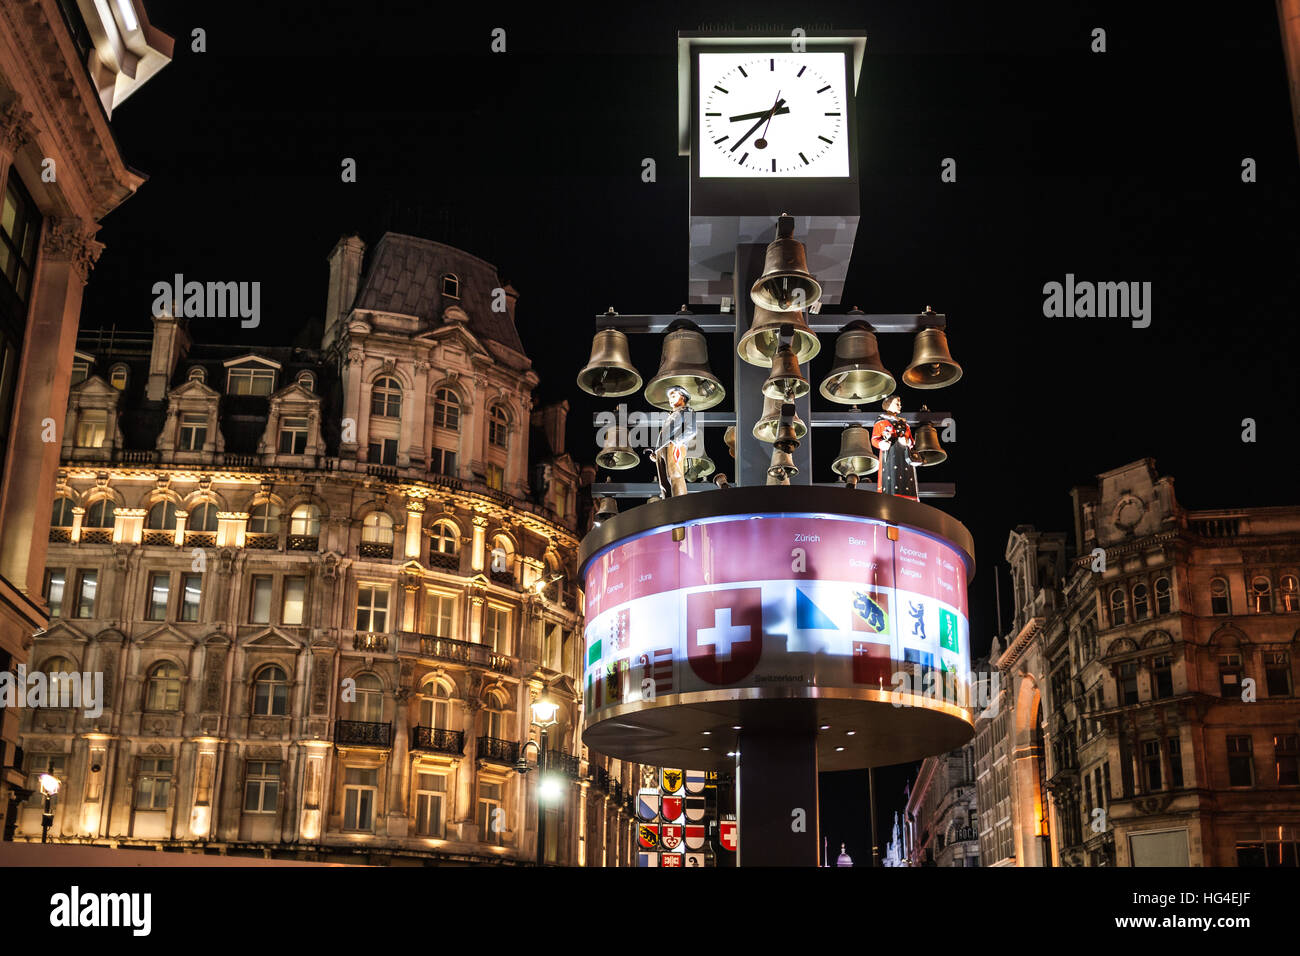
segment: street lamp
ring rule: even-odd
[[[44,798],[42,818],[42,836],[41,840],[43,844],[47,842],[48,832],[53,823],[52,799],[59,792],[60,782],[53,774],[53,761],[50,761],[46,772],[39,775],[38,779],[41,792]]]
[[[557,723],[559,705],[551,699],[546,689],[531,705],[532,724],[540,728],[540,744],[529,739],[522,747],[515,768],[522,776],[530,770],[526,759],[527,747],[532,746],[537,748],[539,778],[537,815],[537,841],[536,862],[538,866],[544,865],[544,851],[546,838],[545,817],[543,811],[543,799],[552,800],[561,793],[559,782],[545,775],[547,759],[549,728]]]

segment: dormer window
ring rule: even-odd
[[[78,359],[72,363],[71,386],[77,385],[85,381],[89,374],[90,370],[90,362]]]
[[[201,384],[206,384],[207,375],[204,368],[196,366],[190,369],[187,377],[189,382],[195,382]]]
[[[314,374],[310,372],[304,371],[298,374],[296,381],[299,386],[309,391],[314,392],[315,380]]]
[[[78,418],[75,443],[77,447],[88,448],[100,448],[104,445],[107,431],[108,415],[107,411],[103,409],[84,409]]]
[[[126,366],[120,364],[113,367],[110,372],[109,383],[112,387],[120,391],[124,391],[126,387],[128,378],[128,370]]]
[[[275,370],[268,368],[249,365],[230,369],[228,373],[227,393],[233,395],[269,396],[274,390]]]
[[[447,273],[442,278],[442,294],[447,297],[455,299],[459,299],[459,279],[455,274]]]
[[[177,447],[177,451],[202,451],[207,439],[207,432],[208,416],[203,413],[186,413],[182,415]]]

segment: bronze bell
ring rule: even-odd
[[[791,326],[793,330],[792,346],[799,363],[806,364],[820,352],[820,341],[808,325],[805,313],[801,311],[783,312],[773,312],[761,307],[756,307],[750,329],[745,333],[737,347],[740,358],[747,363],[762,367],[770,367],[779,348],[781,327],[785,325]]]
[[[767,485],[788,485],[790,479],[798,474],[799,470],[794,463],[791,451],[783,449],[780,445],[776,445],[772,453],[770,465],[767,471]]]
[[[671,409],[666,393],[670,387],[680,387],[687,392],[692,410],[699,411],[715,406],[725,398],[725,389],[709,368],[707,347],[704,335],[694,323],[683,319],[673,321],[665,338],[658,372],[646,388],[645,397],[650,404],[661,409]]]
[[[616,329],[602,329],[594,336],[589,363],[578,373],[577,384],[583,391],[598,397],[617,397],[632,394],[641,387],[642,379],[639,373],[631,363],[628,340],[624,333]]]
[[[764,400],[763,415],[753,428],[752,433],[757,440],[770,443],[775,442],[780,424],[782,400],[765,396]],[[803,420],[796,415],[793,419],[793,429],[796,440],[801,440],[807,434],[807,427]]]
[[[701,451],[698,457],[687,457],[683,459],[683,472],[685,479],[689,482],[697,482],[714,473],[715,465],[711,458],[705,452]]]
[[[866,404],[885,397],[894,391],[896,382],[881,361],[877,339],[870,326],[863,320],[853,320],[841,329],[835,345],[835,359],[831,370],[821,384],[819,391],[828,400],[842,404]]]
[[[937,430],[932,422],[921,422],[914,430],[914,445],[911,451],[911,458],[920,467],[936,465],[946,461],[948,456],[946,451],[941,446]],[[929,409],[922,405],[920,411],[925,412]]]
[[[736,450],[736,426],[732,425],[725,428],[724,433],[724,441],[729,451],[731,459],[735,459]]]
[[[784,401],[791,401],[807,394],[811,388],[801,369],[797,356],[790,345],[781,347],[777,352],[772,363],[772,371],[762,388],[764,396]]]
[[[778,220],[776,238],[766,248],[764,271],[751,287],[751,299],[758,306],[776,312],[787,312],[809,309],[820,300],[822,290],[818,280],[808,271],[805,245],[793,238],[794,218],[783,213]]]
[[[837,475],[864,477],[875,473],[879,468],[879,460],[872,447],[870,430],[860,425],[850,425],[842,430],[839,453],[832,464],[832,469]]]
[[[625,470],[634,468],[640,463],[640,457],[627,443],[626,430],[621,427],[607,426],[604,431],[604,442],[602,450],[596,457],[596,462],[599,467],[609,470]]]
[[[616,499],[606,496],[598,499],[597,508],[593,520],[594,524],[599,525],[604,521],[616,516],[618,513],[618,509]]]
[[[925,327],[915,337],[913,360],[902,375],[903,382],[910,387],[920,389],[934,389],[951,385],[962,377],[962,369],[952,358],[949,352],[945,333],[941,328]],[[928,306],[921,318],[924,323],[926,316],[934,316],[932,310]]]

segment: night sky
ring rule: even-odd
[[[676,31],[710,27],[866,29],[869,38],[858,91],[862,218],[843,304],[874,312],[946,312],[951,350],[966,372],[958,386],[928,395],[902,388],[905,412],[922,403],[957,416],[949,462],[921,474],[922,480],[956,481],[958,497],[937,503],[969,526],[978,545],[971,603],[974,653],[986,652],[996,625],[993,578],[1013,526],[1070,531],[1069,487],[1148,455],[1192,509],[1295,504],[1289,455],[1295,431],[1300,183],[1277,14],[1272,0],[1232,3],[1204,16],[1187,4],[996,5],[950,2],[797,4],[743,3],[616,4],[593,15],[559,6],[353,2],[240,4],[148,1],[152,23],[177,39],[175,61],[118,110],[112,125],[128,164],[150,177],[138,194],[107,219],[98,237],[107,245],[87,288],[81,326],[148,329],[152,284],[181,271],[188,279],[262,282],[262,328],[198,329],[207,341],[315,344],[325,305],[328,253],[340,235],[357,231],[371,247],[387,229],[452,243],[495,263],[520,292],[519,332],[541,378],[538,398],[570,400],[569,446],[579,459],[594,459],[593,401],[574,386],[599,311],[673,313],[686,298],[687,159],[676,155]],[[1124,319],[1043,318],[1043,284],[1072,274],[1091,281],[1151,281],[1152,326],[1136,330]],[[862,863],[868,859],[865,771],[823,776],[823,833]],[[877,771],[882,846],[911,767]],[[898,376],[911,358],[911,337],[881,336],[884,363]],[[647,380],[658,365],[658,342],[634,341],[634,357]],[[808,378],[816,384],[829,368],[834,344],[828,336]],[[819,445],[817,480],[828,480],[833,440]],[[507,53],[489,52],[492,28],[507,30]],[[1093,27],[1107,30],[1107,53],[1089,52]],[[358,182],[340,182],[342,158],[357,159]],[[940,182],[943,158],[957,159],[958,182]],[[657,183],[641,182],[642,158],[656,158]],[[190,32],[206,29],[207,53],[190,52]],[[1241,442],[1242,418],[1257,421],[1257,443]],[[1243,158],[1256,160],[1258,182],[1241,182]],[[709,440],[712,455],[728,473],[720,434]],[[728,349],[716,341],[714,371],[729,367]]]

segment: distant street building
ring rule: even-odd
[[[1300,650],[1300,507],[1279,507],[1189,511],[1178,505],[1170,477],[1160,477],[1148,458],[1100,475],[1097,485],[1074,489],[1074,549],[1067,555],[1065,537],[1023,526],[1010,533],[1007,550],[1015,601],[1014,625],[991,653],[1002,674],[1004,706],[993,719],[977,722],[981,854],[989,865],[1159,866],[1295,866],[1300,853],[1300,703],[1296,697],[1296,660]]]
[[[95,239],[101,221],[146,181],[123,157],[109,124],[114,110],[171,60],[173,40],[150,25],[142,0],[27,0],[0,3],[0,673],[14,673],[27,662],[33,635],[49,625],[49,612],[42,598],[49,511],[60,461],[61,411],[66,406],[83,289],[104,246]],[[0,800],[4,839],[11,839],[25,785],[23,756],[18,744],[19,710],[0,709]]]
[[[948,753],[925,758],[910,789],[906,810],[910,835],[908,840],[910,866],[975,867],[980,866],[975,781],[975,749],[973,741]]]

